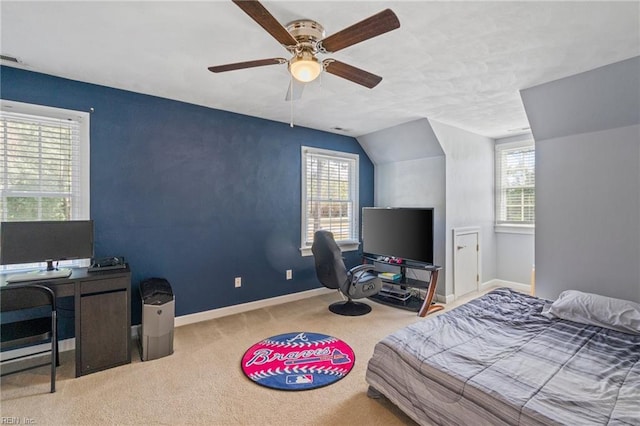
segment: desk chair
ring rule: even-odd
[[[50,362],[18,370],[7,374],[13,374],[44,365],[51,364],[51,393],[55,392],[56,367],[58,363],[57,322],[56,301],[55,295],[52,290],[45,286],[36,284],[13,284],[0,287],[0,298],[1,312],[20,311],[33,308],[40,308],[28,318],[1,324],[0,337],[2,349],[15,348],[47,341],[51,341],[51,349],[38,352],[36,354],[51,352]],[[30,354],[6,359],[2,363],[34,355]]]

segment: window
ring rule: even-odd
[[[89,219],[89,117],[88,113],[14,102],[4,101],[0,104],[0,221],[25,221]]]
[[[354,250],[358,248],[359,241],[358,234],[359,201],[358,189],[359,155],[313,148],[302,146],[302,227],[301,250],[304,255],[312,255],[310,250],[313,240],[315,231],[322,229],[332,232],[336,241],[342,250]]]
[[[533,228],[535,221],[535,150],[533,141],[501,144],[496,145],[496,222],[498,226],[521,226]]]

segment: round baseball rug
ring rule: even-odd
[[[244,354],[241,365],[243,371],[248,378],[261,385],[271,388],[282,390],[308,390],[332,384],[339,380],[348,374],[354,366],[355,356],[350,346],[340,339],[323,334],[306,332],[295,332],[275,336],[267,338],[251,346]]]

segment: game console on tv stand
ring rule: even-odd
[[[92,258],[91,266],[88,269],[89,272],[94,272],[110,270],[122,269],[126,268],[124,257],[120,257],[116,256],[117,257]]]

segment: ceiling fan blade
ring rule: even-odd
[[[297,42],[295,38],[276,20],[260,2],[253,0],[231,0],[257,23],[270,34],[280,43],[285,46],[296,46]]]
[[[282,64],[287,62],[287,60],[283,58],[269,58],[271,59],[266,59],[250,61],[236,63],[217,66],[212,66],[208,68],[211,72],[217,73],[235,70],[256,67],[269,65],[273,65]]]
[[[366,40],[396,29],[400,27],[400,23],[394,12],[390,8],[381,12],[340,31],[322,40],[320,43],[326,52],[336,52],[340,50]]]
[[[355,67],[342,62],[331,59],[328,59],[323,62],[326,72],[351,81],[371,89],[381,82],[382,77],[376,75]]]
[[[303,91],[305,86],[305,84],[292,77],[290,82],[288,86],[288,90],[285,99],[286,101],[299,100],[302,96]]]

